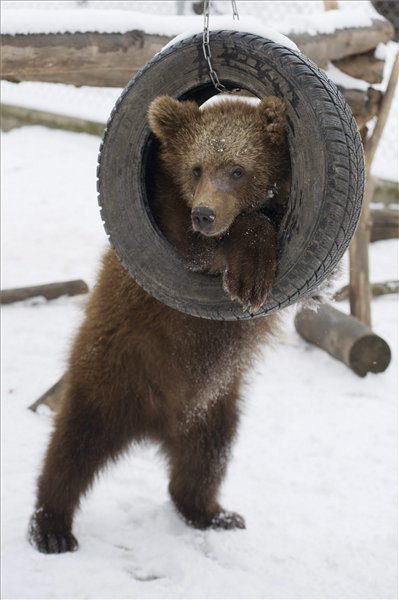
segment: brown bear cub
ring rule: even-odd
[[[77,542],[72,532],[72,521],[80,500],[92,484],[96,474],[111,460],[115,460],[133,442],[148,438],[158,443],[168,460],[170,475],[169,491],[174,504],[187,523],[198,528],[245,528],[245,521],[240,515],[224,510],[218,502],[218,492],[225,474],[229,453],[238,426],[240,385],[257,349],[276,328],[276,316],[233,322],[207,320],[187,315],[167,307],[148,295],[124,270],[113,251],[109,249],[86,310],[86,316],[72,348],[61,405],[38,484],[37,504],[29,526],[29,540],[40,552],[55,553],[76,550]],[[226,292],[245,307],[255,310],[263,305],[271,289],[276,270],[276,226],[288,187],[289,159],[285,131],[285,106],[277,97],[266,97],[257,107],[242,101],[222,101],[200,110],[195,102],[179,102],[169,97],[158,97],[149,107],[149,125],[160,143],[160,162],[154,169],[155,215],[164,234],[194,269],[221,274]]]

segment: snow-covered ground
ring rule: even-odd
[[[388,341],[393,351],[392,363],[385,373],[360,379],[339,362],[304,342],[293,329],[293,310],[286,311],[285,330],[275,347],[266,347],[249,380],[240,435],[223,492],[224,504],[245,514],[248,530],[235,532],[198,532],[187,527],[177,516],[168,497],[165,467],[155,447],[138,447],[103,475],[83,503],[74,528],[81,545],[77,554],[42,556],[29,546],[25,534],[34,499],[35,482],[51,428],[51,414],[45,410],[36,415],[26,408],[63,373],[69,343],[80,321],[85,297],[65,298],[50,302],[28,301],[3,307],[2,423],[3,431],[3,595],[3,599],[52,598],[396,598],[396,556],[397,344],[397,298],[393,295],[373,300],[373,329]],[[3,288],[83,277],[92,286],[100,255],[106,243],[96,204],[95,171],[99,140],[92,136],[34,128],[15,130],[3,135],[2,219],[3,227]],[[385,241],[371,245],[372,280],[382,280],[397,277],[397,241]]]
[[[373,329],[390,344],[393,361],[385,373],[361,378],[323,352],[303,342],[293,327],[294,308],[285,312],[284,329],[276,345],[264,348],[246,386],[242,425],[222,494],[225,506],[244,514],[248,529],[235,532],[198,532],[186,526],[176,514],[168,496],[165,464],[154,446],[139,446],[104,473],[83,502],[74,527],[81,549],[75,554],[43,556],[31,548],[26,539],[27,523],[34,504],[35,483],[51,430],[52,414],[44,408],[36,415],[26,408],[62,376],[70,342],[81,320],[85,297],[63,298],[49,302],[36,299],[2,307],[2,598],[7,599],[107,599],[140,598],[385,599],[397,597],[397,497],[398,303],[395,294],[372,300]],[[101,255],[107,243],[96,204],[96,166],[99,138],[30,126],[2,135],[2,288],[81,278],[93,286]],[[28,84],[2,84],[3,100],[105,121],[120,90],[76,89],[67,86]],[[397,109],[396,101],[372,170],[376,175],[398,180]],[[398,278],[398,241],[392,240],[371,244],[370,253],[372,282]],[[336,306],[348,312],[346,302]]]

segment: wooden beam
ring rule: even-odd
[[[36,81],[94,86],[115,87],[124,87],[135,73],[159,51],[169,41],[169,37],[145,34],[143,31],[133,30],[124,34],[114,33],[83,33],[12,35],[1,35],[1,78],[13,82],[27,81]]]
[[[133,75],[160,50],[170,39],[169,37],[145,33],[139,30],[133,30],[124,34],[114,33],[81,33],[13,35],[3,34],[1,38],[1,77],[6,80],[15,82],[26,81],[41,81],[81,85],[113,87],[124,87]],[[313,60],[320,66],[325,68],[330,61],[341,59],[347,56],[366,52],[391,39],[394,34],[393,25],[386,20],[374,19],[371,26],[336,30],[330,34],[309,34],[288,33],[289,37],[295,42],[304,54]],[[328,20],[330,13],[326,13],[322,16]]]

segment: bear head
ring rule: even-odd
[[[164,167],[178,189],[179,194],[190,208],[193,229],[205,236],[219,236],[226,232],[239,214],[258,210],[264,206],[272,195],[280,178],[287,168],[286,115],[284,102],[275,96],[266,97],[257,105],[241,100],[221,100],[202,109],[193,101],[178,101],[168,96],[157,97],[150,105],[148,115],[150,128],[161,143],[161,159]]]

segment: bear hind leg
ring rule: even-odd
[[[215,406],[209,409],[205,417],[201,418],[184,433],[168,445],[167,450],[171,469],[169,491],[172,499],[178,511],[188,524],[199,529],[215,528],[224,529],[245,528],[245,521],[241,515],[223,509],[218,502],[218,493],[226,471],[230,448],[235,436],[238,421],[237,396],[233,393],[227,395],[218,401]]]
[[[116,459],[123,451],[134,436],[127,425],[127,420],[117,426],[96,407],[82,397],[71,395],[66,397],[56,420],[56,426],[51,438],[45,459],[43,469],[38,481],[38,488],[36,508],[29,523],[28,540],[39,551],[45,553],[58,553],[77,550],[78,543],[72,532],[73,517],[81,498],[88,490],[97,474],[109,460]]]

